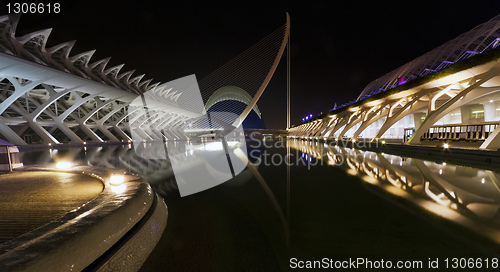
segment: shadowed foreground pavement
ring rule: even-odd
[[[70,173],[64,173],[44,171],[20,171],[18,172],[6,173],[0,174],[0,244],[46,224],[62,216],[66,213],[81,206],[94,198],[102,192],[103,188],[103,184],[99,180],[86,175]]]

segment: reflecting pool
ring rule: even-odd
[[[63,160],[96,166],[124,169],[139,174],[149,181],[156,192],[163,196],[169,209],[169,217],[165,234],[140,271],[189,271],[193,270],[216,271],[240,270],[261,271],[287,270],[303,262],[328,260],[341,261],[358,258],[371,261],[421,261],[425,269],[431,261],[438,260],[442,272],[446,258],[498,258],[500,238],[500,192],[499,174],[493,171],[451,164],[441,161],[430,161],[328,145],[316,142],[292,140],[287,142],[247,143],[249,166],[234,178],[222,184],[196,194],[180,198],[170,161],[166,159],[149,160],[137,156],[131,145],[23,152],[22,159],[25,164],[48,164]],[[186,151],[186,164],[194,154]],[[186,143],[176,143],[182,148]]]

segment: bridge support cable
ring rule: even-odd
[[[290,114],[291,114],[290,110],[291,96],[290,98],[291,92],[290,94],[291,80],[291,55],[290,57],[291,51],[291,35],[292,34],[288,33],[287,50],[287,118],[286,129],[288,130],[290,127]]]
[[[232,122],[233,127],[239,127],[254,107],[266,88],[276,69],[289,39],[290,25],[290,19],[288,13],[286,15],[286,24],[282,26],[254,45],[206,77],[199,81],[199,88],[204,102],[207,104],[212,94],[221,88],[229,86],[234,86],[242,89],[252,97],[243,110],[235,108],[233,105],[225,105],[224,111],[236,113],[239,117]],[[183,100],[187,98],[181,96],[179,99],[180,103],[190,104]]]

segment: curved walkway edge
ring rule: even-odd
[[[57,220],[0,245],[0,271],[80,271],[84,269],[104,271],[126,270],[131,271],[138,270],[158,241],[165,228],[168,214],[166,205],[153,191],[147,182],[137,176],[118,171],[84,166],[76,166],[68,170],[60,170],[38,167],[26,167],[21,171],[54,171],[83,174],[89,175],[102,181],[104,185],[104,191],[94,199],[80,207],[66,214]],[[124,183],[114,185],[109,183],[110,176],[119,174],[124,176]]]

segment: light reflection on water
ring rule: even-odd
[[[26,165],[45,165],[62,161],[74,162],[79,165],[87,165],[91,166],[125,170],[132,173],[138,174],[147,180],[152,183],[173,179],[173,174],[170,162],[166,159],[158,160],[149,160],[137,156],[132,145],[128,144],[124,145],[100,146],[91,146],[78,148],[51,149],[31,151],[20,151],[21,161]],[[164,182],[172,186],[165,188],[169,190],[175,189],[175,183]]]
[[[313,166],[317,164],[326,164],[338,167],[350,174],[360,176],[362,180],[383,188],[390,186],[400,189],[398,191],[390,190],[392,194],[427,201],[419,203],[423,207],[429,207],[430,203],[438,204],[467,217],[496,227],[500,227],[500,184],[499,180],[500,175],[492,171],[469,167],[428,161],[341,147],[337,146],[332,147],[314,142],[292,140],[288,143],[291,148],[301,151],[301,156],[305,162]],[[169,160],[147,160],[136,155],[132,146],[128,145],[118,146],[53,149],[20,153],[25,165],[43,165],[60,161],[71,161],[79,164],[102,167],[123,169],[140,175],[158,187],[164,195],[175,189],[174,175]],[[247,181],[252,176],[249,170],[241,174]],[[186,158],[192,156],[193,152],[186,152]]]
[[[406,198],[425,209],[438,215],[472,228],[476,231],[481,232],[491,227],[496,230],[494,235],[488,235],[492,239],[500,243],[498,236],[500,227],[500,175],[493,171],[464,166],[455,165],[399,156],[336,146],[332,147],[314,142],[292,140],[289,145],[295,149],[323,163],[337,167],[353,175],[359,176],[362,180],[379,187],[392,194]],[[447,208],[446,211],[436,205]]]
[[[256,161],[255,154],[262,154],[262,164],[255,169],[247,169],[234,179],[212,190],[194,195],[193,199],[211,194],[221,198],[231,195],[231,206],[236,202],[252,213],[268,237],[281,268],[286,267],[289,256],[300,256],[299,252],[321,248],[313,256],[329,257],[338,251],[330,249],[338,245],[330,242],[310,242],[318,236],[329,241],[337,234],[333,229],[339,225],[338,232],[347,232],[350,228],[370,233],[384,228],[378,226],[390,226],[391,233],[401,231],[383,216],[373,217],[368,225],[363,218],[371,216],[369,212],[364,213],[363,204],[353,204],[358,194],[366,196],[366,192],[361,192],[350,189],[354,195],[339,194],[341,199],[334,201],[327,199],[329,190],[340,190],[333,185],[339,181],[333,176],[326,176],[324,165],[334,167],[388,193],[405,199],[432,213],[470,228],[476,232],[485,235],[499,243],[500,231],[500,204],[499,175],[493,171],[438,162],[434,162],[335,146],[331,147],[313,142],[293,140],[288,142],[288,153],[296,163],[298,158],[307,165],[291,166],[291,180],[286,178],[283,165],[264,165],[265,153],[253,152],[250,161]],[[154,190],[166,198],[177,195],[175,179],[169,160],[146,160],[136,155],[132,146],[116,146],[77,148],[23,152],[22,159],[25,164],[45,164],[65,160],[87,165],[121,169],[138,174],[150,182]],[[363,244],[370,252],[386,258],[389,252],[406,252],[404,246],[380,252],[351,237],[363,235],[357,233],[350,236],[353,244]],[[380,239],[392,239],[389,244],[410,240],[412,236],[385,236],[382,230]],[[172,220],[183,220],[175,215],[175,209],[181,209],[184,199],[172,199]],[[169,246],[175,238],[167,235],[165,245],[158,247],[164,251],[172,250]],[[263,150],[275,154],[286,155],[286,151],[282,148]],[[357,246],[347,247],[343,255],[351,257],[350,252],[358,250]],[[197,222],[189,221],[183,227],[188,229],[190,225],[197,225]],[[423,245],[413,245],[417,249],[428,249]],[[185,152],[188,161],[193,152]],[[224,217],[214,217],[213,221],[221,221]],[[328,180],[328,183],[318,183],[320,179]],[[317,203],[325,203],[330,206],[317,206]],[[161,262],[164,258],[160,256],[154,260]],[[202,241],[195,241],[193,246],[197,246]],[[176,257],[180,263],[183,257]],[[420,255],[421,258],[433,256]],[[317,227],[322,223],[326,227]],[[337,207],[344,202],[345,206]],[[186,238],[176,232],[179,237]]]

